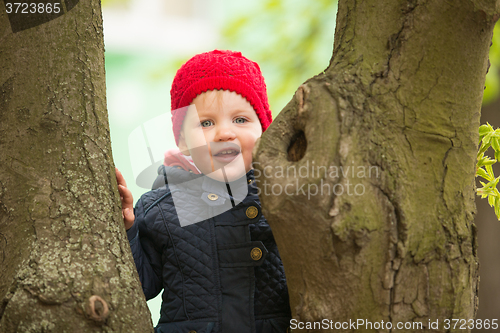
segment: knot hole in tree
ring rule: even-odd
[[[302,159],[305,154],[307,147],[307,141],[305,135],[305,133],[301,130],[291,137],[290,143],[287,151],[288,155],[288,161],[296,162]]]
[[[307,112],[309,108],[306,101],[310,93],[310,87],[306,84],[302,84],[297,90],[294,96],[297,104],[297,111],[294,128],[297,130],[291,138],[288,147],[287,151],[288,155],[288,161],[296,162],[302,159],[305,154],[307,147],[307,142],[305,134],[303,130],[305,126],[307,119]]]
[[[107,317],[108,317],[109,313],[109,308],[107,303],[104,299],[99,296],[95,295],[94,295],[89,298],[89,302],[87,308],[87,314],[94,320],[98,322],[104,322]]]

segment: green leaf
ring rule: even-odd
[[[495,207],[495,213],[497,217],[498,220],[500,220],[500,204],[496,204]]]
[[[483,198],[487,196],[493,196],[494,194],[494,190],[490,188],[483,188],[482,197]]]
[[[481,145],[481,147],[478,153],[478,156],[484,154],[484,153],[490,146],[490,144],[488,143],[482,142]]]
[[[499,139],[497,137],[493,137],[495,138],[492,138],[491,143],[492,146],[495,151],[500,151],[500,146]]]
[[[489,197],[488,195],[488,202],[490,206],[491,207],[495,206],[496,207],[495,205],[496,201],[497,201],[495,196],[490,195]]]
[[[479,133],[480,137],[482,137],[486,135],[487,134],[492,131],[492,130],[491,126],[488,126],[489,124],[488,125],[484,124],[482,125],[481,125],[479,129]]]
[[[492,188],[492,190],[495,190],[497,185],[500,180],[500,176],[496,178],[495,179],[492,183],[493,183]]]
[[[487,172],[490,176],[492,180],[494,179],[494,175],[493,170],[491,165],[485,165],[486,170]]]
[[[490,132],[484,136],[482,140],[483,143],[487,145],[490,144],[490,141],[493,134],[493,132]]]
[[[486,157],[482,162],[482,164],[486,166],[490,166],[496,162],[496,160],[493,160],[488,157]]]
[[[493,180],[489,182],[483,187],[484,191],[492,191],[492,187],[496,186],[495,185],[495,181]]]
[[[478,168],[477,171],[477,176],[479,176],[490,181],[492,180],[492,177],[489,176],[486,171],[482,168]]]

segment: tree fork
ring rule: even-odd
[[[378,1],[339,0],[333,57],[327,70],[304,83],[260,140],[254,155],[264,214],[270,222],[285,266],[289,288],[293,317],[301,321],[367,319],[373,322],[421,322],[423,330],[416,327],[407,331],[430,331],[429,320],[440,319],[439,331],[445,331],[443,319],[473,319],[477,308],[478,266],[474,217],[474,183],[480,109],[493,28],[499,14],[500,1],[386,0]],[[335,331],[329,329],[310,331]]]
[[[76,1],[74,8],[63,7],[64,14],[45,23],[22,30],[11,28],[6,11],[0,10],[0,301],[0,332],[96,332],[107,331],[152,332],[152,324],[124,230],[111,152],[105,94],[104,51],[100,1]]]

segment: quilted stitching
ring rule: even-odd
[[[186,204],[181,208],[174,206],[172,197],[168,196],[158,201],[169,189],[167,185],[159,189],[146,193],[141,199],[144,208],[137,213],[149,210],[142,223],[155,225],[154,234],[155,242],[154,247],[161,252],[161,260],[163,267],[161,273],[162,282],[165,287],[162,306],[160,323],[175,322],[208,318],[215,320],[219,314],[220,287],[217,279],[217,269],[214,228],[214,218],[184,227],[180,227],[177,215],[177,209],[183,209],[182,213],[194,218],[208,208],[198,195],[189,191],[180,194]],[[262,265],[254,267],[255,279],[254,308],[256,317],[275,314],[277,318],[290,318],[288,294],[283,266],[271,230],[264,217],[261,216],[259,222],[248,226],[252,241],[261,241],[267,249],[269,253]],[[215,217],[218,222],[231,222],[246,219],[245,211],[249,204],[260,204],[255,189],[249,186],[250,192],[241,205]],[[133,255],[137,266],[141,266],[148,257]],[[218,322],[213,332],[220,332]],[[141,281],[149,277],[141,276]]]
[[[161,206],[165,213],[166,220],[169,221],[168,226],[173,247],[167,250],[176,254],[168,257],[169,262],[165,264],[164,271],[173,270],[178,270],[178,276],[173,277],[174,280],[182,280],[182,287],[172,292],[176,297],[184,299],[186,312],[189,318],[202,318],[208,315],[215,316],[217,312],[216,305],[216,298],[214,294],[213,267],[213,259],[210,254],[211,250],[209,222],[202,222],[184,227],[180,227],[176,215],[175,208],[171,205],[162,204]],[[180,317],[178,312],[176,315],[166,315],[174,320],[180,320],[186,318]],[[192,205],[192,211],[196,212],[195,205]],[[169,298],[164,297],[164,301],[168,301]],[[173,203],[169,201],[165,203]]]
[[[258,224],[250,225],[252,240],[258,240],[263,242],[269,253],[266,259],[261,266],[255,267],[255,286],[254,311],[256,316],[275,313],[287,313],[286,309],[289,309],[289,301],[284,270],[270,227],[263,217]]]

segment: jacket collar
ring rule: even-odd
[[[191,194],[196,195],[196,193],[201,191],[206,194],[214,193],[223,198],[228,199],[232,196],[238,202],[242,201],[248,194],[256,191],[255,183],[254,170],[252,169],[249,171],[242,177],[232,182],[226,183],[215,180],[203,174],[196,174],[182,169],[162,165],[158,170],[159,176],[153,187],[153,189],[157,188],[166,184],[172,189],[176,188],[178,190],[191,192]],[[158,179],[161,179],[161,185],[158,184]]]
[[[210,178],[202,174],[196,174],[183,169],[178,169],[180,168],[161,165],[158,169],[158,176],[167,176],[166,182],[171,183],[176,183],[189,181],[198,178],[203,177]],[[244,177],[246,178],[248,184],[255,180],[254,173],[254,169],[249,170]],[[220,182],[215,180],[212,181],[217,182],[224,184],[224,182]]]
[[[163,169],[166,180],[168,183],[167,188],[172,194],[173,201],[176,208],[178,218],[181,226],[185,226],[202,221],[215,216],[226,216],[234,216],[229,220],[233,221],[235,212],[231,209],[242,203],[250,200],[255,207],[260,206],[256,202],[255,193],[257,189],[254,185],[254,171],[250,170],[247,174],[234,182],[226,183],[215,180],[202,174],[196,174],[180,169],[173,167],[165,167]],[[206,205],[193,204],[199,201],[195,199],[201,199]],[[223,215],[226,213],[230,215]]]

